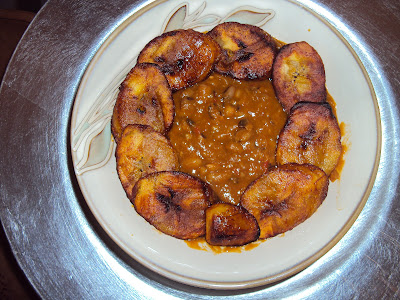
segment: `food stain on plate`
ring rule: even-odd
[[[267,240],[260,240],[241,246],[217,246],[211,245],[203,238],[196,238],[198,239],[186,240],[184,241],[188,247],[197,250],[210,251],[214,253],[214,254],[229,253],[241,253],[245,251],[249,251],[254,249],[256,248],[261,244]]]

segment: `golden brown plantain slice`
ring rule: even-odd
[[[319,167],[329,176],[336,167],[340,158],[342,149],[340,128],[336,119],[328,103],[322,103],[302,102],[296,104],[291,110],[286,123],[279,136],[277,144],[276,158],[277,164],[296,163],[302,164],[308,163]]]
[[[316,102],[322,102],[326,101],[326,89],[325,84],[326,80],[323,62],[317,51],[306,42],[295,42],[297,43],[287,44],[281,48],[277,55],[273,66],[272,77],[272,81],[276,95],[282,106],[287,113],[294,104],[301,101]]]
[[[205,210],[210,204],[210,197],[208,185],[200,180],[185,173],[175,171],[163,172],[153,173],[141,178],[134,187],[132,192],[131,201],[139,215],[140,215],[152,225],[162,232],[180,239],[192,239],[205,235]]]
[[[270,35],[260,28],[252,25],[236,23],[237,22],[226,22],[214,27],[208,34],[217,41],[222,49],[222,53],[221,58],[216,65],[216,71],[223,74],[229,75],[238,79],[247,79],[266,78],[270,76],[276,52],[276,48],[275,43]]]
[[[172,125],[174,116],[174,104],[170,87],[164,75],[156,64],[144,63],[137,65],[130,71],[121,85],[114,109],[112,119],[112,133],[117,143],[121,137],[123,129],[129,124],[141,124],[150,126],[160,133],[164,133],[169,130]]]
[[[139,55],[138,59],[138,63],[147,62],[158,64],[163,72],[166,76],[171,87],[175,91],[189,86],[202,81],[208,76],[213,69],[215,61],[219,58],[220,53],[220,49],[217,43],[207,35],[190,29],[188,30],[178,30],[165,33],[151,40],[144,48]]]
[[[241,206],[235,205],[228,203],[217,203],[206,209],[206,240],[210,245],[227,246],[239,246],[247,244],[258,239],[260,231],[257,221],[254,216],[249,213],[246,209]]]
[[[132,188],[141,177],[147,174],[159,171],[170,170],[174,170],[178,168],[179,164],[177,156],[168,139],[150,127],[145,125],[132,124],[125,127],[120,141],[117,145],[116,151],[117,171],[123,187],[128,197],[130,197],[132,192]]]
[[[250,184],[243,194],[241,200],[241,205],[246,208],[249,212],[255,216],[261,229],[260,238],[268,238],[292,229],[296,226],[304,221],[312,215],[323,201],[327,194],[329,182],[328,178],[324,172],[317,167],[310,165],[287,164],[269,169],[264,175]]]

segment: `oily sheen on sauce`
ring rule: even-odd
[[[286,115],[276,97],[270,80],[236,80],[230,77],[214,73],[209,78],[202,82],[186,89],[173,93],[176,113],[173,126],[169,134],[169,138],[179,157],[181,171],[194,175],[209,183],[218,196],[225,201],[236,204],[240,202],[240,195],[251,182],[263,174],[268,167],[275,165],[275,156],[276,140],[279,133],[286,121]]]

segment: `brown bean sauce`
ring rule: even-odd
[[[240,81],[214,72],[209,78],[202,82],[186,89],[174,93],[175,111],[175,118],[173,126],[169,134],[170,141],[177,152],[180,162],[180,170],[193,175],[209,183],[221,200],[236,204],[240,201],[240,196],[249,184],[264,173],[268,167],[275,165],[275,153],[277,137],[286,122],[286,115],[275,96],[270,80]]]

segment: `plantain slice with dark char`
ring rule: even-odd
[[[276,157],[277,164],[296,163],[302,164],[308,163],[319,167],[329,176],[336,167],[340,158],[342,149],[340,129],[337,120],[333,114],[329,103],[299,102],[291,110],[286,123],[279,135],[277,144]]]
[[[254,216],[249,213],[246,209],[241,206],[228,203],[216,203],[206,209],[206,240],[210,245],[225,246],[241,246],[252,242],[258,239],[260,231],[257,221]]]
[[[125,127],[119,143],[117,144],[116,153],[117,171],[122,185],[128,197],[132,195],[132,189],[136,182],[143,176],[154,172],[168,170],[176,170],[179,166],[178,158],[168,139],[163,135],[155,131],[152,127],[145,125],[132,124]]]
[[[273,63],[276,52],[276,46],[274,40],[267,32],[256,26],[234,22],[226,22],[214,27],[208,34],[217,41],[222,49],[222,53],[221,58],[216,65],[216,71],[223,74],[231,76],[238,79],[258,79],[270,77]]]
[[[173,91],[181,89],[202,81],[207,78],[214,67],[214,63],[219,59],[220,53],[220,46],[211,38],[205,34],[190,29],[188,30],[178,30],[167,32],[155,38],[148,43],[140,53],[138,59],[138,63],[147,62],[158,64],[166,77]]]
[[[257,220],[261,230],[260,237],[263,239],[275,236],[290,230],[307,219],[316,211],[327,195],[329,180],[325,173],[316,166],[310,165],[289,164],[271,168],[263,175],[258,179],[251,183],[242,195],[241,200],[241,205],[254,215]]]
[[[172,125],[174,117],[174,104],[172,96],[172,92],[169,86],[168,82],[158,66],[154,64],[147,63],[143,63],[135,66],[127,75],[125,79],[122,83],[120,89],[113,112],[112,121],[112,131],[114,138],[117,143],[121,137],[123,129],[129,124],[141,124],[150,126],[160,133],[164,133],[168,131]]]
[[[326,81],[323,61],[315,49],[306,42],[303,41],[284,45],[277,54],[273,67],[272,76],[272,82],[276,95],[284,110],[288,112],[295,103],[303,101],[312,102],[325,102],[327,94],[325,85]]]
[[[210,187],[199,179],[188,174],[176,171],[166,171],[162,172],[153,173],[141,178],[134,187],[130,199],[136,210],[143,218],[160,231],[171,236],[181,239],[193,239],[205,235],[205,211],[211,203],[210,198]]]

